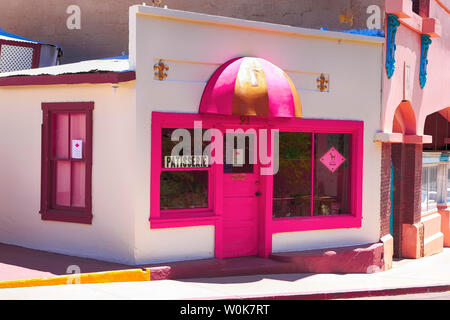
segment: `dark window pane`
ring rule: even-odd
[[[208,206],[208,171],[166,171],[161,173],[160,196],[160,206],[161,210],[178,209],[207,208]]]
[[[351,134],[317,133],[315,137],[314,185],[313,212],[314,216],[342,214],[351,214],[349,205],[350,193],[349,195],[351,181],[350,176],[351,165],[350,156]]]
[[[172,128],[162,128],[162,139],[161,143],[162,151],[162,168],[197,167],[207,167],[210,165],[209,156],[206,160],[202,156],[205,151],[206,146],[212,142],[203,140],[202,138],[206,129],[202,129],[202,132],[198,142],[201,147],[201,151],[197,153],[195,151],[195,145],[194,141],[195,137],[194,133],[194,129],[184,129],[186,134],[187,141],[186,146],[191,145],[187,149],[182,151],[179,153],[177,152],[176,156],[183,156],[185,157],[170,158],[172,151],[179,143],[183,143],[184,136],[179,137],[179,140],[175,141],[171,140],[173,132],[178,129]],[[186,164],[181,165],[176,164],[180,161]]]
[[[311,157],[312,147],[312,133],[279,132],[279,169],[273,178],[273,217],[278,218],[284,217],[307,216],[311,216],[311,167],[312,161]]]
[[[249,148],[252,144],[254,147],[255,139],[254,134],[237,134],[225,133],[224,154],[224,173],[253,173],[254,165],[253,152],[256,152],[255,148]],[[228,156],[229,161],[227,161],[227,153],[229,153]]]
[[[420,15],[420,0],[412,0],[412,11],[419,15]]]

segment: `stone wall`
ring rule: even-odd
[[[0,1],[0,27],[9,32],[33,39],[58,45],[64,48],[64,56],[60,62],[66,63],[95,58],[120,55],[124,51],[128,52],[128,10],[129,6],[143,3],[135,0],[16,0],[12,1]],[[354,29],[367,29],[367,20],[374,21],[370,18],[374,13],[367,13],[368,7],[375,4],[380,8],[381,28],[384,24],[384,0],[378,0],[238,0],[225,1],[221,0],[163,0],[162,4],[174,9],[223,16],[317,29],[323,27],[333,30]],[[74,11],[68,10],[70,5],[77,5],[80,9],[80,29],[69,29],[67,23],[74,24]],[[151,5],[153,0],[148,0],[146,5]]]

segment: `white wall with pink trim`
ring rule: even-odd
[[[382,55],[384,38],[371,37],[291,27],[142,6],[135,6],[130,9],[130,64],[137,69],[136,96],[136,169],[139,173],[136,180],[135,231],[135,251],[136,263],[141,263],[214,257],[214,226],[206,226],[152,230],[148,221],[150,208],[150,195],[151,115],[152,111],[167,112],[197,113],[200,101],[206,82],[217,67],[232,58],[242,56],[256,56],[267,60],[287,71],[297,88],[302,102],[304,118],[363,120],[365,124],[364,142],[363,217],[362,228],[282,233],[273,235],[273,252],[290,251],[372,243],[379,240],[380,220],[379,222],[381,148],[373,140],[373,135],[380,128]],[[167,79],[163,81],[154,79],[153,66],[162,58],[169,66]],[[330,92],[317,92],[315,79],[321,72],[330,74]]]

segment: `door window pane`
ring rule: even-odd
[[[254,165],[256,161],[254,157],[256,152],[255,143],[255,136],[252,134],[237,134],[225,133],[224,153],[224,173],[253,173]]]
[[[279,170],[273,177],[273,217],[277,218],[301,216],[311,216],[311,199],[312,161],[311,157],[312,151],[312,133],[286,132],[279,132]]]
[[[349,193],[350,189],[350,173],[351,163],[349,150],[351,143],[351,134],[316,133],[314,138],[315,142],[314,149],[314,180],[313,215],[316,216],[342,214],[347,214],[351,213],[349,202],[350,197]]]

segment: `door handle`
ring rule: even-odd
[[[256,193],[255,191],[255,196],[259,197],[260,195],[261,197],[261,192],[257,191]]]

